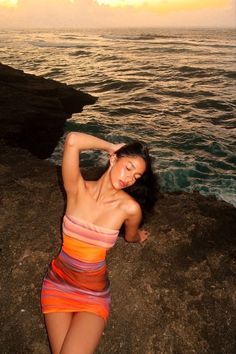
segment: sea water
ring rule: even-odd
[[[236,206],[236,44],[235,31],[231,29],[132,29],[64,30],[0,30],[0,61],[26,72],[61,81],[98,97],[97,103],[91,106],[86,106],[82,113],[73,115],[65,126],[65,133],[71,130],[83,131],[116,142],[127,142],[133,139],[139,139],[148,143],[154,160],[154,167],[160,178],[162,191],[177,191],[181,190],[189,192],[196,190],[205,195],[213,195]],[[50,160],[60,164],[63,141],[62,137]],[[85,154],[87,163],[92,157]]]

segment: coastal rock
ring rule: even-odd
[[[181,193],[162,194],[145,227],[151,233],[149,239],[143,244],[129,244],[120,236],[115,246],[109,253],[107,258],[112,290],[112,305],[109,319],[96,354],[217,354],[234,354],[236,346],[235,332],[236,324],[236,286],[235,282],[236,268],[236,208],[212,197],[207,198],[197,193]],[[0,324],[1,328],[0,348],[2,354],[50,354],[43,317],[40,310],[40,293],[42,281],[50,261],[59,252],[61,245],[61,223],[65,206],[65,196],[62,184],[60,168],[47,161],[40,160],[37,156],[47,156],[56,143],[56,133],[59,139],[64,121],[68,115],[71,105],[62,101],[66,96],[53,88],[54,83],[40,78],[30,78],[21,72],[2,66],[1,75],[1,95],[0,184],[0,198],[1,306]],[[33,122],[40,125],[42,131],[36,133],[30,128]],[[21,141],[28,128],[31,135],[25,142]],[[40,119],[42,111],[48,112],[45,116],[45,121]],[[30,95],[32,86],[34,94]],[[53,114],[55,107],[59,109]],[[85,171],[89,177],[91,172]],[[47,83],[49,87],[46,95]],[[71,89],[65,87],[66,92]],[[20,147],[27,147],[29,151]]]
[[[58,82],[33,75],[24,73],[23,71],[14,69],[6,65],[0,64],[0,138],[5,140],[12,145],[22,147],[27,149],[32,153],[40,158],[46,158],[50,156],[54,149],[59,139],[63,134],[63,129],[66,119],[70,118],[72,113],[81,112],[84,105],[94,104],[98,99],[88,94],[78,91],[67,85]]]
[[[235,256],[236,252],[236,209],[224,202],[202,196],[200,194],[176,193],[162,195],[146,225],[151,234],[148,241],[143,244],[128,244],[120,236],[115,246],[108,254],[108,267],[112,290],[112,303],[111,314],[96,354],[169,354],[176,353],[187,354],[191,353],[202,354],[235,354],[235,327],[236,319],[235,302],[236,286],[235,282],[236,268]],[[1,203],[0,223],[1,227],[1,286],[2,290],[1,309],[1,346],[3,354],[50,354],[43,318],[40,309],[40,291],[43,277],[50,261],[59,251],[61,244],[61,222],[64,211],[64,194],[62,186],[60,169],[46,161],[39,160],[28,152],[21,149],[2,145],[0,185]]]

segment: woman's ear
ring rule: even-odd
[[[114,166],[115,162],[116,164],[117,159],[117,155],[113,153],[110,157],[110,165],[111,167]]]

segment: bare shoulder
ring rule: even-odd
[[[139,204],[136,200],[126,193],[124,191],[124,194],[122,198],[121,205],[122,209],[124,210],[126,215],[129,216],[137,215],[141,214],[141,208]]]

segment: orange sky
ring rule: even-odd
[[[236,0],[130,0],[0,0],[0,28],[37,27],[43,28],[58,27],[107,27],[132,26],[136,27],[145,26],[154,27],[158,26],[171,27],[189,27],[194,26],[215,27],[235,27]]]

